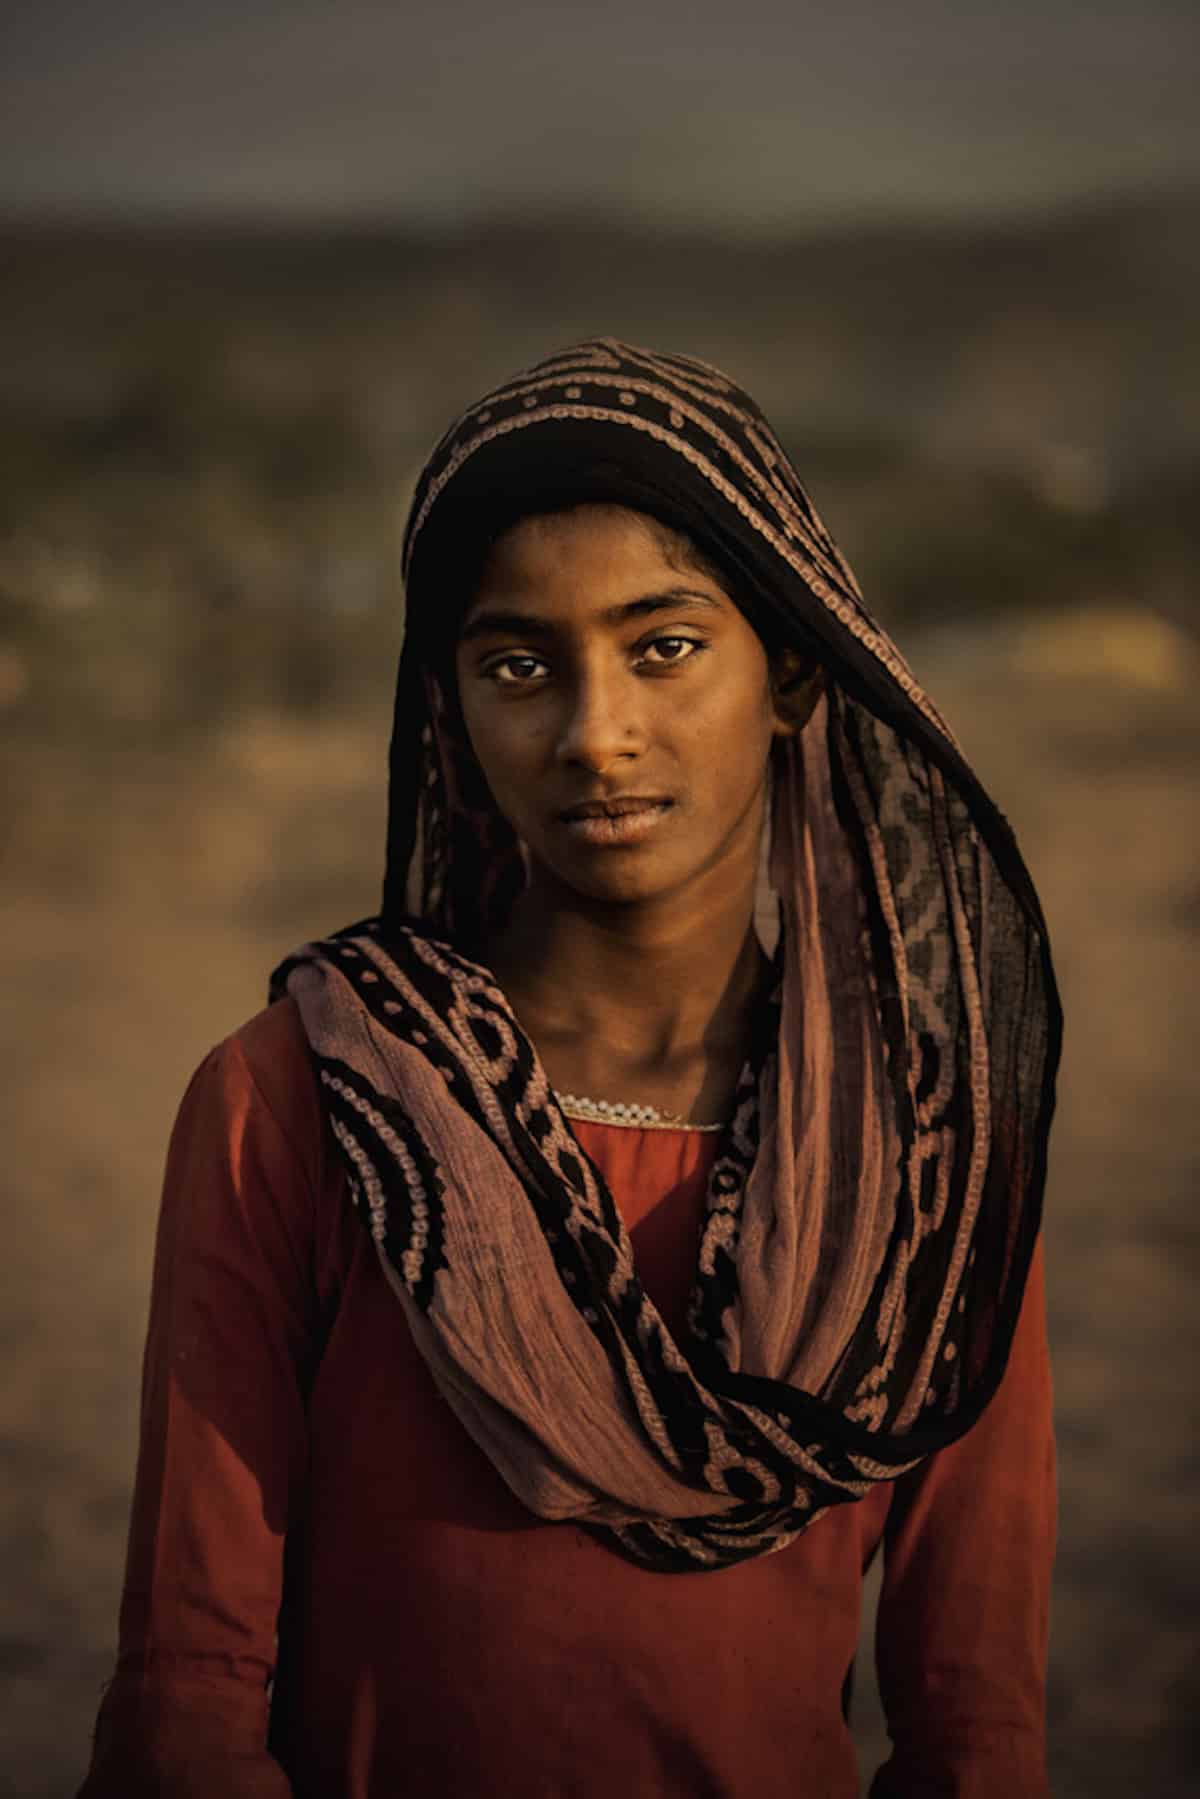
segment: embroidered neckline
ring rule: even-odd
[[[630,1102],[611,1102],[565,1093],[557,1096],[560,1109],[565,1116],[576,1120],[622,1126],[626,1128],[688,1130],[713,1133],[724,1129],[723,1123],[702,1124],[685,1119],[677,1114],[665,1113],[650,1105]]]

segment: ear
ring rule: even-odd
[[[776,735],[786,736],[794,735],[803,730],[824,688],[824,672],[822,666],[794,650],[785,649],[772,656],[770,680]]]

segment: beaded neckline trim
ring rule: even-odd
[[[559,1107],[565,1116],[581,1121],[601,1123],[641,1129],[684,1129],[702,1132],[717,1132],[724,1128],[722,1123],[706,1124],[693,1123],[676,1114],[665,1113],[652,1106],[634,1103],[599,1101],[569,1093],[558,1095]]]

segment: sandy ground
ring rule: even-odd
[[[64,1799],[82,1774],[99,1687],[110,1670],[135,1435],[138,1374],[161,1159],[173,1110],[186,1077],[208,1046],[258,1007],[271,963],[302,937],[373,909],[382,832],[383,718],[348,723],[246,722],[206,754],[9,745],[12,802],[5,828],[7,926],[0,944],[5,1062],[2,1111],[10,1185],[0,1317],[6,1355],[0,1414],[5,1476],[0,1495],[0,1796]],[[1200,744],[1196,657],[1183,639],[1130,644],[1121,624],[1094,620],[927,644],[913,657],[1021,835],[1053,928],[1070,1032],[1046,1215],[1062,1473],[1061,1540],[1050,1684],[1052,1762],[1058,1799],[1195,1793],[1200,1775],[1196,1405],[1199,1091],[1195,1021],[1200,930],[1196,829]],[[858,1729],[865,1769],[881,1757],[880,1725],[867,1692]]]

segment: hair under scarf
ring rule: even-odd
[[[707,365],[602,339],[557,354],[490,393],[451,426],[421,474],[404,539],[408,608],[391,755],[387,869],[382,914],[296,952],[273,977],[298,1002],[350,1187],[439,1390],[516,1494],[540,1517],[577,1519],[647,1567],[713,1569],[782,1547],[831,1505],[856,1499],[962,1435],[993,1395],[1008,1357],[1040,1215],[1061,1023],[1044,921],[1011,831],[972,773],[941,717],[871,614],[764,417],[748,396]],[[525,881],[521,846],[494,804],[462,728],[448,659],[487,546],[515,518],[591,500],[628,505],[689,536],[771,649],[791,648],[823,664],[826,691],[804,730],[774,747],[768,877],[779,921],[775,988],[758,1009],[734,1107],[714,1160],[686,1335],[674,1340],[641,1285],[628,1235],[602,1177],[576,1141],[538,1058],[479,953]]]

